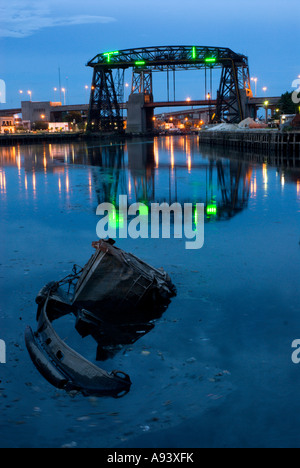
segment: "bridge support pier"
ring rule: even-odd
[[[144,107],[145,103],[153,101],[153,96],[142,93],[135,93],[130,95],[127,105],[127,124],[126,133],[139,133],[141,134],[153,131],[154,125],[153,118],[154,116],[154,112],[153,108],[148,108]]]
[[[120,93],[119,87],[122,87],[122,82],[116,87],[116,79],[114,79],[113,72],[111,69],[104,69],[95,67],[93,77],[90,100],[87,129],[90,131],[100,131],[109,132],[114,131],[123,132],[123,118],[121,112],[118,98]]]
[[[251,115],[250,114],[248,108],[248,98],[252,96],[250,81],[249,67],[244,63],[241,64],[231,61],[223,66],[221,77],[220,86],[218,93],[216,113],[214,120],[221,121],[223,117],[230,123],[238,123]]]

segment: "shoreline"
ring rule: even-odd
[[[146,133],[122,133],[122,134],[114,132],[108,133],[100,133],[70,132],[48,133],[40,133],[0,134],[0,147],[13,146],[17,144],[23,145],[28,144],[55,143],[62,143],[86,141],[93,141],[97,140],[104,141],[113,139],[117,141],[123,141],[128,139],[164,136],[173,136],[171,133],[165,135],[152,130]],[[195,135],[195,133],[185,133],[179,133],[183,136],[188,135]],[[174,133],[174,137],[179,135],[178,133]]]
[[[130,139],[130,135],[122,135],[113,133],[105,134],[98,133],[92,134],[88,134],[81,132],[63,132],[59,133],[29,133],[0,135],[0,147],[13,146],[17,144],[23,145],[28,144],[56,143],[63,143],[96,140],[105,140],[110,139],[113,137],[118,140],[122,140],[129,137]]]
[[[300,157],[300,131],[283,132],[271,130],[241,130],[237,131],[199,131],[199,143],[205,145],[220,147],[226,149],[237,150],[243,153],[246,152],[253,152],[270,156],[278,156],[290,160],[298,160]]]

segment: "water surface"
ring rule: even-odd
[[[133,140],[122,143],[24,146],[0,149],[0,339],[6,340],[7,364],[0,364],[1,447],[60,447],[66,445],[81,447],[246,447],[300,446],[297,430],[300,411],[300,367],[291,362],[292,340],[300,338],[299,302],[300,256],[300,170],[268,159],[249,157],[199,147],[197,137],[177,136],[146,140]],[[185,239],[119,239],[118,246],[135,254],[156,267],[162,267],[170,274],[178,293],[163,316],[155,321],[153,329],[132,345],[123,346],[109,359],[98,364],[107,370],[120,369],[130,374],[133,384],[130,393],[122,399],[71,396],[47,383],[33,366],[24,343],[24,330],[27,324],[35,328],[35,295],[45,283],[62,278],[71,272],[74,263],[84,266],[94,251],[90,244],[96,240],[97,205],[104,202],[116,203],[120,194],[126,194],[130,202],[205,203],[205,246],[199,251],[185,251]],[[75,333],[73,318],[67,317],[57,325],[61,336],[94,362],[96,346],[92,339],[83,340]]]

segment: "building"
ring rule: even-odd
[[[35,128],[34,124],[42,122],[51,123],[62,123],[66,117],[71,115],[76,114],[80,115],[83,121],[86,119],[88,109],[88,105],[67,105],[63,106],[60,102],[55,102],[43,101],[39,102],[29,101],[23,101],[21,104],[21,110],[23,125],[26,129],[31,130]],[[60,128],[64,125],[60,125],[59,128]]]
[[[51,132],[65,132],[70,130],[69,125],[69,123],[63,122],[50,122],[48,128],[50,133]]]
[[[15,124],[14,117],[12,116],[7,116],[3,117],[0,117],[0,133],[2,134],[15,133]]]
[[[22,109],[22,117],[23,121],[27,122],[31,122],[31,123],[43,121],[47,122],[51,121],[51,114],[52,102],[40,102],[24,101],[21,103]]]

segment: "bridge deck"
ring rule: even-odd
[[[188,101],[165,101],[157,102],[145,103],[145,107],[149,108],[178,107],[187,107],[202,106],[207,107],[212,106],[216,106],[217,102],[216,100],[194,100]],[[266,101],[268,101],[270,107],[278,105],[280,97],[270,97],[267,96],[263,97],[257,97],[249,98],[249,104],[258,107],[264,107]],[[84,104],[73,104],[75,105],[51,106],[51,112],[60,112],[82,111],[87,112],[90,105]],[[13,108],[9,109],[0,109],[0,117],[10,116],[23,113],[21,108]],[[120,107],[123,109],[127,109],[127,103],[120,103]]]
[[[185,107],[204,106],[208,107],[210,106],[214,106],[218,103],[217,102],[216,100],[194,100],[188,101],[184,100],[186,101],[169,101],[155,102],[145,103],[145,107],[150,108],[172,107]]]

